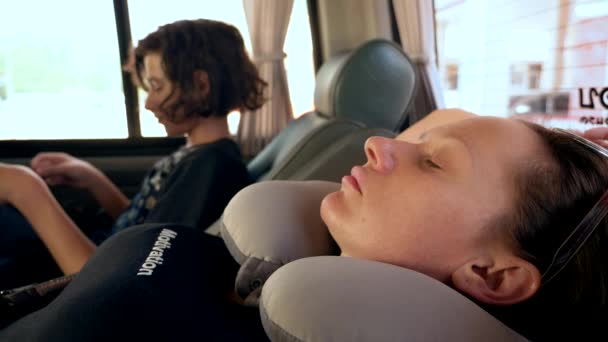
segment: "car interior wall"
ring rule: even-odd
[[[327,60],[331,56],[342,51],[355,48],[364,42],[376,38],[392,39],[392,33],[390,21],[389,0],[318,0],[317,6],[319,22],[320,40],[320,44],[323,60]],[[356,22],[353,22],[353,18],[356,18]]]

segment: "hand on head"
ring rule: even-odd
[[[597,127],[586,130],[582,134],[582,136],[606,148],[608,148],[608,127]]]
[[[81,188],[85,188],[89,187],[94,175],[97,170],[89,163],[65,153],[49,152],[37,154],[31,161],[31,168],[46,181],[50,185],[67,185]]]

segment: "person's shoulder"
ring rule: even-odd
[[[230,160],[234,159],[238,160],[242,160],[242,159],[238,145],[235,141],[229,138],[223,138],[210,143],[192,147],[191,151],[186,158],[193,159],[214,158]]]
[[[190,166],[205,169],[219,167],[228,170],[236,169],[241,170],[247,169],[237,144],[233,139],[225,138],[206,144],[192,147],[190,152],[179,162],[178,167],[185,167]]]
[[[173,173],[173,177],[183,177],[189,179],[202,179],[206,180],[213,179],[213,183],[217,186],[222,186],[226,184],[236,185],[241,184],[249,184],[251,179],[245,163],[242,157],[237,143],[231,139],[222,139],[208,144],[193,147],[189,154],[178,163]]]

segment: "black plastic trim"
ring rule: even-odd
[[[318,0],[307,0],[307,4],[312,43],[313,51],[313,58],[315,69],[315,75],[323,63],[321,43],[320,27],[318,13]]]
[[[402,44],[398,26],[394,7],[393,2],[392,0],[387,0],[389,9],[390,21],[392,40],[398,44],[398,45],[402,46]]]
[[[132,83],[129,73],[122,71],[123,86],[123,90],[125,98],[125,104],[127,119],[129,137],[134,138],[142,137],[140,124],[137,87]],[[114,0],[114,5],[115,17],[119,46],[121,67],[126,63],[132,39],[131,35],[129,15],[127,0]]]
[[[36,140],[6,141],[2,142],[0,152],[0,159],[17,158],[30,158],[37,153],[45,151],[62,151],[79,157],[94,156],[135,156],[158,155],[168,154],[176,149],[185,143],[185,138],[132,138],[128,139],[79,140]]]

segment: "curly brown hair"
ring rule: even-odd
[[[218,21],[199,19],[177,21],[160,27],[140,41],[135,50],[135,58],[137,77],[142,80],[144,56],[150,53],[160,53],[164,70],[169,80],[176,85],[167,99],[171,98],[176,90],[180,90],[178,102],[165,109],[173,121],[178,108],[183,107],[186,116],[226,116],[230,111],[245,109],[254,110],[260,108],[265,101],[263,93],[267,83],[259,77],[258,70],[247,54],[242,36],[234,26]],[[203,100],[196,95],[195,72],[201,70],[207,72],[209,81],[209,95]]]

